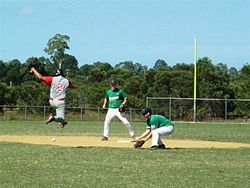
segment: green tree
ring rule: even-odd
[[[229,76],[231,77],[238,76],[239,73],[238,72],[236,68],[235,67],[231,67],[229,70]]]
[[[109,63],[99,62],[100,61],[96,62],[92,65],[85,65],[81,67],[80,66],[80,71],[88,82],[91,83],[99,83],[107,79],[108,79],[109,75],[108,72],[111,70],[113,70],[112,66]]]
[[[197,67],[197,96],[201,98],[219,98],[223,99],[228,97],[227,93],[228,89],[229,81],[230,81],[228,71],[229,73],[227,66],[223,64],[214,65],[211,60],[206,57],[198,60]]]
[[[18,86],[17,85],[16,90],[18,90],[18,95],[17,104],[20,105],[33,105],[38,106],[49,105],[48,101],[49,95],[49,87],[48,87],[44,84],[40,82],[33,81],[30,81],[23,83],[22,86]]]
[[[11,87],[6,85],[8,84],[1,82],[0,83],[0,105],[16,105],[17,96],[18,90],[17,92],[16,87]]]
[[[75,76],[76,72],[79,70],[78,66],[78,62],[76,58],[74,56],[67,54],[65,54],[62,66],[61,68],[64,70],[66,76],[69,77]]]
[[[103,103],[103,100],[105,95],[105,91],[109,86],[106,87],[106,88],[101,84],[95,84],[88,85],[84,91],[83,96],[84,94],[85,100],[85,106],[90,107],[101,107]]]
[[[153,69],[164,68],[169,68],[168,65],[164,60],[158,59],[155,63],[154,67],[153,68]]]
[[[122,69],[121,68],[133,71],[135,70],[135,67],[132,61],[123,61],[125,62],[121,62],[117,64],[116,64],[114,68],[118,69],[118,68]]]
[[[1,76],[0,81],[6,81],[4,80],[7,74],[7,70],[8,72],[7,67],[5,62],[4,64],[4,62],[0,60],[0,74]]]
[[[192,98],[193,96],[193,72],[189,71],[181,70],[177,71],[175,71],[171,72],[171,76],[170,85],[171,96],[175,97],[186,98]]]
[[[236,100],[237,99],[241,98],[244,99],[250,98],[250,91],[249,87],[250,83],[250,65],[244,65],[242,69],[238,72],[240,72],[238,76],[231,77],[230,88],[231,89],[232,89],[235,95]]]
[[[62,68],[61,67],[61,63],[62,65],[63,60],[65,57],[65,51],[66,49],[70,49],[67,42],[70,40],[70,37],[66,35],[56,34],[48,41],[47,46],[44,50],[45,52],[51,56],[51,60],[55,63],[56,67]]]
[[[244,65],[242,69],[240,70],[238,75],[233,75],[235,76],[231,77],[230,86],[229,86],[232,92],[235,99],[249,99],[250,97],[250,91],[249,87],[250,83],[250,76],[249,78],[250,72],[250,65]],[[250,116],[250,110],[249,112],[250,106],[250,104],[249,103],[241,102],[236,101],[236,102],[230,104],[229,109],[229,113],[230,111],[233,115],[234,114],[245,116]]]
[[[138,73],[142,73],[147,71],[147,66],[143,66],[139,63],[135,63],[135,64],[131,61],[123,61],[125,62],[121,62],[117,64],[116,64],[114,68],[117,69],[124,69]]]
[[[144,93],[141,91],[143,91],[141,87],[142,87],[143,77],[139,75],[135,75],[133,76],[132,76],[124,82],[124,83],[123,87],[125,91],[128,95],[129,101],[129,107],[138,108],[142,108],[144,105]]]
[[[6,67],[8,71],[7,72],[5,78],[5,83],[9,84],[10,85],[20,85],[22,82],[22,78],[21,71],[20,71],[22,66],[21,62],[19,60],[15,59],[6,64]]]
[[[7,84],[2,82],[0,82],[0,105],[4,105],[6,101],[5,100],[5,95],[7,92]]]
[[[173,66],[172,70],[176,70],[187,71],[193,72],[193,64],[177,63],[177,64]]]

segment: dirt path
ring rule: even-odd
[[[25,135],[20,136],[14,135],[0,135],[0,141],[9,142],[16,142],[34,144],[40,144],[53,145],[69,147],[103,147],[126,148],[133,148],[133,144],[129,142],[129,138],[110,137],[108,142],[100,141],[101,137],[87,136],[54,136],[56,137],[48,136]],[[163,139],[164,143],[166,144],[168,148],[238,148],[243,147],[250,148],[250,144],[244,143],[228,142],[206,141],[184,140],[179,140]],[[150,139],[143,147],[145,148],[150,147],[151,143]],[[53,138],[56,140],[53,142]]]

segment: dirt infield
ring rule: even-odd
[[[129,138],[110,137],[108,141],[101,141],[101,137],[87,136],[47,136],[25,135],[20,136],[18,135],[0,135],[0,141],[7,142],[15,142],[33,144],[39,144],[52,145],[70,147],[102,147],[125,148],[133,148],[133,143],[129,143]],[[244,143],[228,142],[206,141],[184,140],[179,140],[163,139],[163,141],[167,146],[169,148],[239,148],[241,147],[250,148],[250,144]],[[150,147],[151,143],[150,139],[143,147],[145,148]]]

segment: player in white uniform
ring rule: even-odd
[[[55,108],[56,108],[56,116],[50,114],[48,119],[45,124],[47,124],[53,121],[58,122],[61,128],[65,128],[64,127],[67,123],[65,119],[65,102],[68,90],[68,89],[73,87],[70,81],[63,76],[63,72],[61,69],[57,69],[57,71],[51,76],[44,76],[39,73],[33,66],[30,71],[34,73],[35,77],[43,81],[45,84],[50,86],[50,97],[49,101],[51,106]]]
[[[117,86],[117,81],[113,79],[111,79],[110,84],[110,89],[106,91],[106,95],[105,96],[103,105],[103,109],[107,109],[108,107],[108,111],[105,118],[104,125],[104,129],[102,141],[106,141],[108,140],[109,128],[111,122],[114,117],[117,117],[125,126],[128,130],[129,133],[131,137],[135,138],[135,132],[130,123],[124,115],[123,113],[125,108],[125,106],[128,100],[126,93],[121,89],[120,90]]]

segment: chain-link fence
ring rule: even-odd
[[[48,106],[14,106],[0,105],[0,120],[38,120],[44,121],[46,120],[48,115],[52,113],[55,114],[55,110],[52,107]],[[66,113],[67,119],[73,120],[76,121],[104,121],[107,111],[97,107],[97,108],[74,107],[73,107],[67,107],[66,109]],[[130,108],[126,108],[125,114],[127,117],[131,122],[136,121],[144,121],[144,117],[141,114],[141,109]]]
[[[194,102],[192,98],[185,98],[147,97],[147,106],[151,107],[154,113],[163,115],[173,121],[196,122],[242,122],[250,122],[249,118],[250,116],[250,99],[196,99],[196,111],[194,111]],[[55,112],[53,108],[49,106],[12,106],[0,105],[0,120],[46,120],[48,115]],[[67,119],[71,120],[80,121],[104,121],[105,116],[107,111],[97,107],[96,108],[78,107],[66,107],[66,113]],[[144,117],[141,114],[141,109],[127,108],[125,113],[130,122],[141,121],[145,121]]]
[[[214,122],[223,121],[244,122],[248,122],[250,117],[250,99],[220,99],[198,98],[196,100],[196,110],[194,110],[194,98],[182,98],[160,97],[147,97],[146,104],[153,109],[155,113],[162,114],[166,116],[170,119],[174,121],[185,121],[196,122],[207,121],[205,122],[212,121],[216,121]]]

